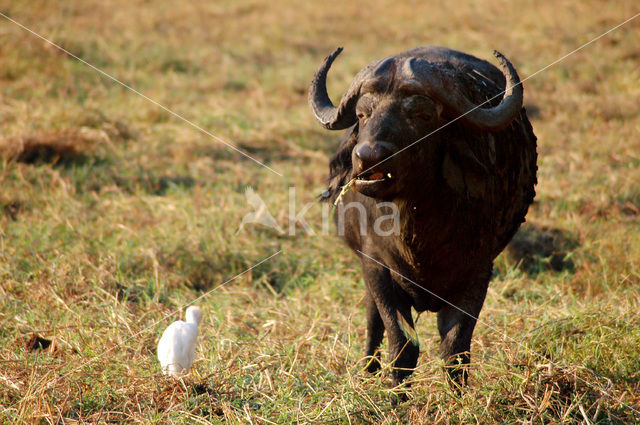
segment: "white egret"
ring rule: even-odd
[[[178,320],[172,323],[164,332],[158,344],[157,351],[157,355],[161,364],[162,370],[165,375],[180,376],[188,374],[194,360],[196,346],[198,333],[198,325],[201,319],[202,313],[200,307],[195,306],[191,306],[187,308],[185,316],[186,321]]]

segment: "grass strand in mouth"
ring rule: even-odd
[[[336,206],[343,201],[342,200],[342,199],[346,193],[350,190],[353,184],[357,179],[358,178],[354,177],[344,185],[341,188],[341,190],[338,196],[335,201],[334,200],[333,207],[331,213],[331,219],[333,219],[335,212]],[[386,177],[390,179],[392,178],[392,177],[391,173],[387,173]]]
[[[344,185],[343,185],[339,194],[335,201],[334,201],[330,216],[330,219],[333,220],[335,214],[336,206],[340,203],[341,203],[344,196],[351,188],[356,179],[355,177],[354,177]]]
[[[339,194],[334,203],[334,210],[337,205],[337,204],[342,202],[342,199],[347,192],[351,189],[351,187],[356,180],[355,176],[348,182],[344,185],[342,186],[340,194]]]

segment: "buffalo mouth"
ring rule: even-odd
[[[370,171],[357,176],[354,182],[354,189],[368,196],[374,196],[376,191],[382,189],[390,184],[392,180],[392,174],[387,172],[375,171]]]

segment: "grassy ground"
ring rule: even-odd
[[[485,5],[465,0],[453,6],[377,1],[327,3],[249,0],[212,2],[126,1],[1,1],[0,11],[269,165],[284,177],[259,166],[1,17],[0,37],[0,423],[124,422],[139,423],[419,423],[438,424],[547,423],[640,424],[640,370],[640,81],[639,18],[525,82],[525,98],[539,142],[539,184],[528,222],[507,255],[501,255],[472,345],[474,363],[469,391],[459,397],[448,388],[438,356],[434,315],[424,314],[417,320],[422,352],[408,403],[392,406],[388,370],[374,377],[360,371],[364,337],[363,287],[355,257],[332,235],[322,234],[320,205],[313,206],[305,217],[317,234],[310,236],[300,227],[293,237],[254,225],[236,233],[243,216],[251,211],[244,194],[249,185],[265,200],[279,224],[288,230],[289,187],[295,187],[297,211],[323,191],[328,159],[340,135],[322,131],[307,109],[306,90],[316,65],[338,44],[346,48],[330,75],[330,90],[336,99],[361,67],[373,60],[422,44],[442,44],[488,58],[496,47],[515,63],[523,79],[639,11],[635,2],[547,1],[518,6],[506,0]],[[194,375],[179,383],[161,376],[154,346],[175,310],[280,250],[274,257],[196,302],[205,309]],[[34,334],[54,343],[39,350]]]

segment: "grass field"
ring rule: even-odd
[[[357,71],[369,62],[423,44],[442,44],[489,59],[494,48],[505,53],[524,79],[640,11],[635,1],[541,1],[517,5],[510,1],[438,3],[381,1],[316,3],[279,0],[195,1],[0,1],[1,12],[264,163],[281,176],[257,164],[0,16],[0,423],[218,423],[631,424],[640,420],[640,16],[524,82],[526,102],[539,143],[539,185],[526,224],[507,254],[501,254],[473,340],[470,388],[460,396],[448,387],[437,352],[438,338],[434,314],[422,314],[418,320],[421,354],[408,402],[393,406],[388,363],[379,376],[362,373],[365,309],[358,261],[336,236],[322,231],[322,209],[315,203],[305,216],[315,235],[298,226],[295,236],[252,224],[237,232],[243,216],[252,211],[244,194],[249,185],[261,196],[280,225],[288,231],[290,188],[295,188],[297,211],[324,191],[328,160],[341,135],[322,130],[309,113],[305,94],[316,66],[339,44],[346,48],[329,75],[330,94],[337,100]],[[205,309],[194,373],[180,382],[162,376],[154,351],[162,330],[181,313],[166,316],[213,289],[196,303]],[[34,334],[54,343],[44,350],[33,344]],[[279,253],[246,273],[254,264]]]

